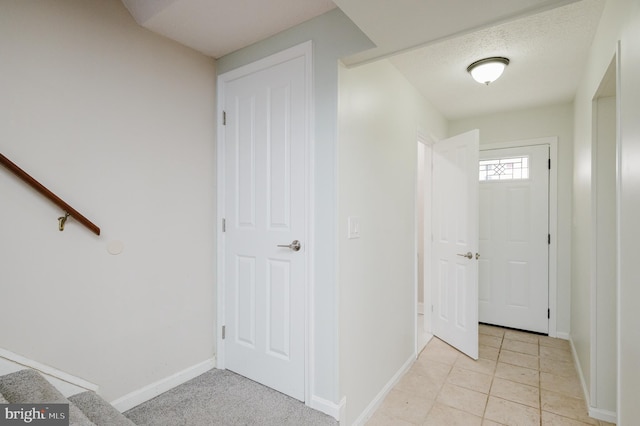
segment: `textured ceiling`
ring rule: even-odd
[[[577,2],[430,45],[394,56],[390,60],[425,97],[449,119],[457,119],[496,112],[572,101],[606,0],[583,0]],[[511,62],[500,79],[488,86],[476,83],[466,71],[467,66],[474,61],[488,56],[506,56]]]
[[[495,112],[572,101],[605,0],[333,0],[284,0],[121,0],[140,25],[215,58],[244,47],[333,9],[336,5],[377,44],[376,48],[342,59],[349,67],[387,57],[427,99],[450,120]],[[489,86],[483,86],[473,81],[465,69],[470,63],[487,56],[506,56],[512,61],[500,79]]]
[[[139,24],[148,29],[208,55],[217,58],[247,46],[333,9],[336,5],[330,0],[155,0],[121,0]]]
[[[450,37],[481,29],[517,18],[567,4],[578,0],[333,0],[344,13],[376,44],[376,48],[342,59],[345,64],[352,65],[386,57],[400,51],[443,40]]]

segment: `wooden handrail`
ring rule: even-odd
[[[35,179],[16,165],[3,155],[0,153],[0,163],[22,180],[65,211],[70,216],[74,217],[79,222],[97,235],[100,235],[100,228],[94,224],[67,203],[61,199]]]

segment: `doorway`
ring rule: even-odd
[[[548,234],[543,236],[543,240],[547,244],[548,250],[548,271],[547,275],[548,285],[548,306],[544,314],[548,328],[546,333],[551,337],[558,337],[556,328],[557,318],[557,270],[558,234],[557,220],[558,204],[557,196],[558,192],[558,137],[545,137],[541,138],[530,139],[508,142],[485,144],[481,145],[481,152],[491,150],[514,149],[519,149],[523,147],[544,146],[548,151],[548,190]],[[481,274],[486,273],[481,266]],[[484,260],[481,252],[480,260]]]
[[[616,57],[611,62],[604,76],[593,100],[592,185],[592,216],[594,241],[592,247],[591,320],[590,413],[593,417],[612,422],[616,420],[617,388],[617,299],[618,237],[617,216],[618,212],[617,181],[618,154],[617,143],[617,98],[616,94],[617,78]]]
[[[432,337],[431,331],[431,292],[430,279],[431,239],[431,193],[432,141],[418,132],[417,153],[416,213],[416,223],[417,234],[416,238],[417,250],[417,281],[416,298],[417,302],[416,311],[416,353],[420,353]]]
[[[479,319],[482,323],[547,334],[549,330],[548,324],[549,310],[549,290],[548,271],[550,234],[549,229],[549,180],[550,164],[548,144],[496,149],[484,149],[480,151],[479,174],[480,257],[479,262]]]
[[[551,338],[557,336],[556,326],[557,286],[557,193],[558,169],[557,165],[558,151],[558,137],[546,137],[517,141],[482,145],[482,150],[490,150],[516,148],[526,146],[544,146],[547,150],[551,165],[548,181],[548,234],[544,240],[548,245],[548,309],[547,313],[548,334]],[[424,305],[425,319],[430,326],[427,330],[433,331],[433,322],[428,320],[433,317],[436,306],[439,302],[434,283],[433,271],[427,271],[434,261],[433,252],[428,253],[432,246],[433,232],[428,226],[433,220],[435,196],[433,192],[436,186],[433,179],[433,165],[434,159],[433,144],[426,144],[426,149],[424,153],[424,166],[426,171],[424,174],[425,190],[429,194],[424,197],[424,231],[418,231],[418,235],[423,241],[424,246],[422,250],[424,265],[424,281],[418,283],[424,285]],[[475,167],[475,174],[476,184],[478,184],[478,169],[479,163],[477,160]],[[417,254],[421,253],[418,242],[417,247]],[[482,252],[479,253],[478,261],[482,259]],[[419,293],[416,291],[416,300],[419,300]],[[419,223],[417,229],[421,228]]]
[[[309,208],[310,119],[311,43],[307,42],[218,77],[220,122],[218,144],[218,211],[221,227],[218,237],[218,321],[221,326],[218,337],[217,363],[219,368],[227,369],[302,401],[306,401],[308,392],[307,345],[312,334],[308,328],[308,265],[311,254]]]

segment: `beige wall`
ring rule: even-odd
[[[416,205],[415,200],[418,129],[439,139],[446,135],[447,125],[443,117],[428,104],[387,60],[351,69],[341,68],[340,73],[338,168],[338,222],[340,326],[340,380],[341,394],[346,397],[347,409],[346,424],[351,424],[360,417],[384,387],[405,364],[415,356]],[[350,216],[360,217],[360,239],[347,239],[347,223]]]
[[[571,290],[571,201],[573,158],[572,154],[573,134],[573,104],[562,104],[501,113],[453,121],[449,125],[450,136],[474,129],[480,129],[480,145],[554,136],[558,136],[558,164],[556,165],[558,174],[557,220],[558,225],[557,246],[558,250],[557,275],[557,299],[556,328],[559,336],[567,338],[570,330]]]
[[[70,218],[64,232],[58,232],[56,218],[64,213],[0,167],[0,300],[0,347],[98,384],[102,395],[109,401],[214,357],[215,336],[214,263],[215,229],[214,167],[215,61],[137,26],[120,1],[86,0],[27,0],[0,2],[0,151],[101,227],[103,233],[99,238]],[[124,252],[115,256],[107,253],[107,243],[116,240],[124,242]]]

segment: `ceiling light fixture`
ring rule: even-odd
[[[499,78],[502,74],[505,68],[510,62],[508,58],[502,57],[491,57],[475,61],[467,67],[467,70],[475,80],[479,83],[488,85]]]

